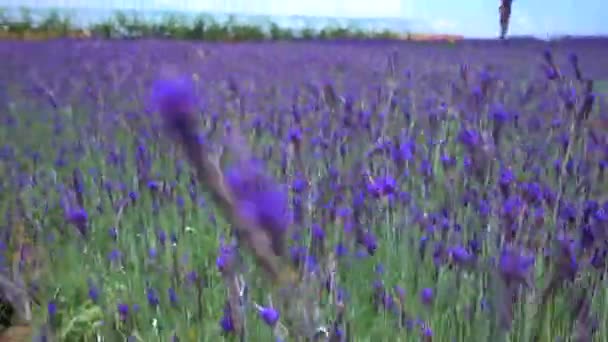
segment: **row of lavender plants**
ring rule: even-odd
[[[548,45],[536,42],[463,42],[457,45],[394,42],[204,43],[149,40],[134,41],[62,40],[45,42],[1,42],[2,63],[0,95],[0,208],[4,218],[0,225],[0,292],[3,306],[13,311],[12,324],[29,322],[40,340],[75,341],[216,341],[220,340],[261,341],[604,341],[608,339],[608,304],[606,278],[608,187],[605,172],[608,161],[607,104],[599,84],[607,78],[608,45],[602,40]]]

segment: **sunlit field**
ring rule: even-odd
[[[0,210],[3,216],[0,226],[0,286],[4,327],[31,324],[32,335],[56,341],[456,341],[608,341],[608,294],[605,276],[608,247],[608,39],[581,39],[550,43],[532,40],[434,42],[358,41],[233,43],[198,43],[156,40],[59,40],[36,42],[0,41]]]

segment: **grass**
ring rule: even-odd
[[[572,118],[559,95],[562,87],[579,87],[575,80],[547,81],[539,69],[519,64],[523,57],[530,59],[540,56],[544,45],[504,46],[489,42],[485,45],[453,47],[439,44],[427,48],[411,44],[263,45],[203,45],[166,42],[95,43],[75,42],[19,43],[7,54],[10,66],[17,68],[4,92],[8,101],[0,136],[5,145],[2,151],[0,208],[8,217],[3,227],[5,276],[24,287],[34,286],[31,324],[34,334],[48,334],[61,341],[125,340],[146,341],[198,341],[237,340],[219,326],[227,296],[227,284],[215,265],[221,240],[230,235],[230,226],[198,183],[191,184],[191,168],[152,112],[148,112],[150,83],[166,69],[164,64],[193,77],[201,103],[201,131],[210,132],[216,114],[219,129],[207,138],[219,143],[225,121],[242,128],[252,149],[280,181],[291,185],[299,170],[311,181],[303,223],[294,228],[302,235],[298,240],[289,235],[290,245],[311,247],[310,227],[318,223],[326,233],[323,250],[316,253],[317,269],[298,285],[292,298],[285,298],[243,248],[240,272],[248,288],[245,337],[246,341],[293,340],[306,309],[294,301],[314,292],[312,303],[319,313],[315,325],[331,326],[343,306],[345,322],[338,328],[351,341],[536,341],[576,340],[577,327],[596,341],[608,340],[608,306],[603,267],[591,267],[592,253],[606,249],[600,234],[592,247],[582,245],[583,205],[588,199],[606,203],[608,187],[597,166],[604,154],[591,154],[588,171],[554,168],[553,160],[582,161],[590,144],[587,125],[571,134]],[[509,285],[513,277],[498,263],[503,249],[508,247],[537,257],[529,275],[530,287]],[[563,251],[552,248],[562,234],[573,240],[578,266],[574,280],[562,279],[555,291],[545,291],[550,280],[560,273]],[[288,153],[287,130],[299,125],[290,111],[293,104],[302,117],[304,171],[299,169]],[[549,200],[529,200],[524,185],[535,182],[563,200],[561,208]],[[490,133],[497,124],[491,115],[503,104],[509,114],[520,113],[519,125],[509,116],[496,143]],[[364,188],[388,175],[397,181],[393,193],[374,198]],[[84,237],[66,217],[66,202],[71,209],[82,206],[88,214]],[[271,329],[259,316],[254,304],[280,308],[280,324]],[[510,198],[501,196],[499,185],[501,164],[514,172]],[[351,227],[374,235],[378,243],[374,253],[355,241]],[[361,217],[354,222],[352,200],[362,189],[367,194]],[[463,128],[474,129],[483,137],[471,147],[459,141]],[[392,147],[410,142],[416,147],[411,157],[394,158]],[[450,249],[462,245],[473,259],[470,264],[456,262]],[[372,180],[362,184],[350,177],[361,160]],[[373,157],[366,154],[382,138],[390,138],[394,144]],[[491,89],[475,104],[474,90],[490,75]],[[330,291],[315,291],[333,269],[336,287]],[[563,207],[567,202],[576,208],[572,222],[564,218]],[[570,153],[566,153],[557,142],[565,134],[570,134]],[[536,89],[527,104],[519,100],[529,84]],[[590,117],[598,118],[605,100],[599,96]],[[343,100],[332,101],[331,91],[354,102],[352,111]],[[515,197],[522,201],[511,218],[507,210]],[[468,84],[460,77],[459,66],[469,65]],[[599,46],[586,46],[577,51],[582,59]],[[428,304],[420,296],[425,287],[435,294]],[[537,224],[532,209],[544,210],[543,223]],[[529,128],[528,119],[538,117],[542,129]],[[517,236],[510,242],[509,221],[517,228]],[[376,292],[388,304],[379,306],[372,300]],[[203,59],[192,52],[202,48],[210,52]],[[349,252],[341,256],[334,251],[342,243]],[[605,81],[595,83],[597,93],[605,92]],[[606,222],[594,217],[588,224],[599,227]],[[576,309],[576,300],[590,306],[588,311]],[[80,64],[59,68],[71,57]],[[128,314],[119,314],[119,304],[128,304]],[[230,90],[226,80],[233,78],[237,90]],[[542,293],[550,293],[549,300],[541,306]],[[35,53],[44,49],[49,55],[47,60]],[[454,157],[455,164],[450,167],[443,157]],[[562,126],[551,126],[552,119],[562,119]],[[584,192],[580,189],[587,181],[593,185]],[[507,320],[510,328],[504,329],[498,321]],[[396,285],[405,291],[401,300]],[[286,173],[280,170],[286,157]]]

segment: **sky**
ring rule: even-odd
[[[94,7],[124,9],[130,8],[160,10],[172,9],[189,11],[232,12],[244,14],[294,15],[361,18],[399,18],[422,22],[435,32],[461,34],[468,37],[495,37],[498,32],[498,12],[499,0],[0,0],[0,7],[24,5],[34,7],[46,6],[87,7]],[[608,0],[514,0],[510,30],[511,35],[531,35],[543,38],[549,36],[565,34],[580,35],[608,35],[608,20],[601,20],[601,13],[608,13]]]

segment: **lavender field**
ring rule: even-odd
[[[606,272],[608,231],[608,40],[586,39],[551,43],[529,40],[438,43],[382,41],[350,42],[281,42],[222,44],[146,40],[134,41],[67,40],[0,43],[0,210],[4,218],[0,224],[0,289],[3,311],[14,310],[11,325],[28,324],[39,341],[461,341],[608,341],[608,298]]]

